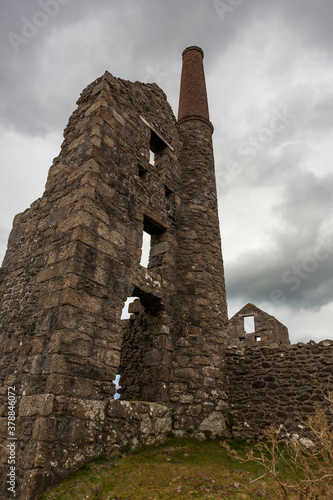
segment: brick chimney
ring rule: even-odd
[[[208,104],[203,61],[204,54],[202,49],[196,46],[190,46],[184,50],[182,54],[183,60],[180,93],[178,116],[178,122],[181,123],[188,120],[201,120],[209,124],[213,133],[213,127],[210,121],[209,116]]]

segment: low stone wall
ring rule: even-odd
[[[72,398],[56,397],[50,394],[43,394],[34,396],[23,397],[20,402],[18,426],[26,430],[27,445],[23,447],[23,443],[18,443],[17,496],[20,500],[32,500],[47,489],[95,458],[111,453],[126,446],[133,450],[145,443],[152,445],[159,444],[164,441],[172,427],[171,411],[161,404],[146,402],[132,402],[116,400],[95,401]],[[12,498],[12,494],[8,492],[6,483],[8,471],[4,455],[3,465],[0,469],[2,498]],[[65,408],[72,417],[70,421],[58,416],[58,412]],[[1,454],[6,455],[4,447]],[[70,430],[66,429],[70,424]]]
[[[107,422],[107,426],[110,426],[110,430],[106,429],[108,435],[112,434],[114,437],[113,447],[117,446],[122,447],[128,446],[132,449],[136,449],[143,444],[156,445],[161,443],[166,439],[167,435],[172,429],[172,421],[170,409],[165,406],[160,404],[140,401],[134,402],[115,400],[110,400],[107,411],[108,415]]]
[[[281,429],[281,436],[292,434],[306,435],[304,424],[308,417],[314,413],[316,402],[322,407],[329,405],[321,392],[333,391],[333,340],[325,340],[317,344],[311,340],[308,344],[299,343],[294,345],[274,348],[263,347],[242,349],[230,347],[226,351],[226,356],[229,379],[229,394],[230,412],[227,419],[228,426],[233,437],[256,438],[263,435],[264,430],[271,424]],[[333,413],[328,411],[328,416],[333,423]]]

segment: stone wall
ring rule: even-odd
[[[329,406],[321,391],[333,391],[333,340],[325,340],[317,344],[311,341],[307,344],[300,343],[286,347],[271,347],[245,348],[229,347],[226,351],[226,356],[229,380],[229,407],[228,427],[234,437],[255,438],[262,436],[265,428],[272,424],[277,428],[281,427],[281,437],[294,433],[301,434],[304,423],[308,417],[314,413],[314,406],[316,402],[323,408]],[[329,411],[328,415],[333,425],[333,414]]]
[[[170,410],[167,406],[155,403],[136,401],[138,402],[132,402],[116,400],[110,400],[107,409],[107,419],[105,429],[105,435],[106,439],[111,445],[111,451],[118,447],[122,448],[127,446],[131,449],[134,450],[143,444],[156,445],[163,442],[172,430],[172,415]]]
[[[89,461],[102,455],[107,455],[125,447],[133,450],[144,444],[157,445],[164,441],[171,430],[172,420],[170,410],[166,407],[155,403],[133,402],[120,401],[111,399],[103,402],[90,402],[86,400],[61,397],[56,397],[50,393],[46,395],[28,396],[22,399],[20,410],[20,419],[29,418],[33,423],[33,441],[25,450],[25,466],[29,471],[22,480],[19,499],[36,499],[39,494],[50,488],[62,478]],[[62,418],[64,406],[67,406],[72,418],[68,421]],[[47,467],[50,459],[53,466],[53,470]],[[60,470],[55,470],[59,464]],[[73,470],[73,463],[77,464]],[[68,440],[71,435],[73,440]],[[53,418],[47,418],[52,414]]]

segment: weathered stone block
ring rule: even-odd
[[[55,278],[58,278],[62,276],[66,270],[68,263],[66,262],[60,262],[54,264],[39,272],[37,276],[37,283],[42,283],[42,282],[51,280]]]
[[[193,403],[193,395],[189,394],[181,394],[179,399],[180,403],[185,404],[189,404]]]
[[[41,395],[25,396],[22,397],[19,406],[19,417],[28,417],[36,415],[47,416],[51,414],[53,410],[54,404],[54,394],[39,394]]]
[[[223,413],[214,411],[206,418],[202,421],[199,427],[201,431],[209,430],[212,434],[212,437],[217,436],[222,436],[225,432],[226,428],[225,421],[225,417]]]
[[[75,354],[79,356],[86,357],[91,356],[92,352],[91,338],[87,335],[83,333],[77,332],[72,332],[64,331],[55,333],[52,337],[49,348],[49,354],[54,354],[58,353],[63,355],[66,354]]]
[[[175,371],[175,376],[179,379],[188,379],[188,380],[200,378],[201,377],[197,370],[196,370],[192,368],[176,368]]]
[[[68,391],[69,381],[67,377],[63,375],[57,374],[52,374],[48,376],[46,384],[46,389],[47,391],[56,395],[59,394],[64,394]]]
[[[35,421],[33,429],[32,438],[37,441],[52,441],[56,438],[55,433],[55,417],[51,417],[47,418],[43,417],[38,417]]]
[[[86,111],[86,115],[91,115],[101,108],[102,107],[103,107],[107,108],[108,106],[107,102],[102,98],[100,97],[98,97],[95,103],[90,106]]]
[[[95,421],[102,421],[105,419],[105,415],[107,403],[103,401],[93,400],[89,400],[74,398],[69,398],[67,402],[67,410],[72,416]]]
[[[108,415],[112,418],[127,418],[127,415],[129,415],[133,412],[131,403],[126,401],[124,401],[110,400],[108,404],[107,411]]]
[[[194,417],[198,417],[201,413],[202,409],[201,405],[192,405],[188,407],[187,414]]]
[[[0,434],[1,438],[6,439],[8,436],[8,419],[6,418],[0,418]]]
[[[73,149],[85,143],[86,141],[86,135],[84,134],[79,137],[73,141],[69,144],[69,150]]]
[[[58,306],[60,302],[61,293],[59,292],[57,293],[53,291],[47,294],[40,296],[37,303],[39,308],[42,309],[49,309],[54,308]]]
[[[112,351],[106,351],[104,355],[104,361],[106,365],[111,366],[117,368],[119,365],[120,357],[120,353],[114,350]]]
[[[68,305],[84,309],[94,314],[99,314],[101,310],[102,305],[102,301],[99,297],[95,297],[87,293],[71,289],[68,289],[63,292],[61,300],[61,305]]]
[[[67,365],[66,358],[62,355],[51,355],[50,360],[49,367],[47,368],[49,372],[54,373],[66,374],[69,373],[68,363]]]

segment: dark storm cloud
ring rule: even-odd
[[[283,9],[285,21],[290,23],[290,25],[300,33],[309,44],[320,46],[325,49],[333,44],[332,20],[333,16],[333,4],[328,0],[293,0],[295,1],[283,2]]]
[[[283,32],[278,29],[273,33],[280,42],[274,45],[274,53],[268,52],[269,60],[265,61],[266,53],[263,47],[257,61],[252,60],[253,67],[261,70],[261,64],[265,65],[265,78],[271,82],[272,93],[268,98],[265,87],[263,97],[268,101],[258,100],[258,91],[255,86],[248,93],[247,107],[240,114],[240,127],[235,122],[231,127],[228,118],[233,119],[232,106],[230,114],[220,120],[224,144],[217,142],[217,180],[222,203],[222,240],[228,250],[225,268],[228,300],[243,303],[251,302],[287,308],[292,311],[303,309],[315,311],[322,307],[333,303],[333,228],[332,224],[333,176],[328,173],[332,156],[327,154],[327,145],[332,140],[333,120],[332,108],[333,94],[328,82],[332,65],[330,46],[332,35],[328,23],[322,23],[322,16],[332,17],[332,7],[329,3],[313,5],[308,2],[292,2],[292,8],[286,2],[276,2],[274,13],[279,29],[283,18]],[[248,5],[248,25],[256,22],[263,41],[272,40],[262,28],[263,21],[270,27],[274,24],[273,11],[258,9],[259,2],[251,2],[251,9]],[[286,113],[293,116],[278,133],[271,124],[277,109],[285,109]],[[238,239],[232,244],[223,238],[224,220],[230,219],[232,225],[234,212],[237,229],[230,233]],[[237,111],[237,101],[243,96],[236,93],[231,99]],[[236,53],[240,60],[240,69],[245,66],[241,49]],[[251,81],[245,77],[247,86],[261,83],[261,78]],[[253,241],[248,226],[253,225],[253,239],[259,234],[259,241]],[[241,4],[233,16],[241,15]],[[257,194],[257,199],[253,199],[252,190]],[[318,158],[313,152],[318,150]],[[233,248],[237,251],[232,255]]]
[[[235,259],[229,260],[226,266],[226,279],[228,299],[257,303],[270,302],[275,306],[283,305],[293,310],[304,309],[316,311],[321,307],[333,302],[333,226],[332,222],[333,204],[333,174],[321,175],[321,164],[317,158],[312,166],[312,172],[303,167],[310,154],[309,144],[320,140],[333,127],[330,106],[321,105],[332,101],[329,96],[302,115],[299,111],[283,134],[273,136],[271,141],[262,152],[258,150],[252,161],[239,162],[239,170],[222,191],[222,195],[237,196],[241,204],[243,199],[238,193],[255,189],[264,196],[268,193],[273,193],[268,207],[259,197],[256,204],[262,203],[262,211],[268,210],[262,224],[262,242],[257,250],[246,250],[247,246],[251,247],[251,240],[244,243],[244,252]],[[232,158],[239,158],[236,153]],[[261,136],[254,132],[255,137]],[[221,178],[218,172],[217,179]]]
[[[285,188],[282,200],[274,208],[279,215],[280,219],[288,225],[288,228],[294,230],[297,235],[298,244],[310,245],[320,234],[329,223],[332,222],[333,204],[333,175],[331,174],[320,178],[311,173],[304,174],[297,176],[297,169],[293,174],[292,178],[289,183]]]
[[[2,94],[1,115],[9,127],[31,134],[43,134],[54,126],[59,126],[62,118],[56,119],[62,110],[61,117],[69,114],[62,102],[67,105],[82,87],[82,82],[88,83],[107,69],[129,79],[140,79],[161,80],[175,106],[179,82],[168,84],[168,74],[173,67],[182,64],[178,54],[188,45],[198,44],[203,46],[207,54],[206,63],[208,67],[214,64],[214,55],[225,49],[246,20],[237,14],[231,22],[222,23],[212,2],[204,0],[188,2],[135,0],[120,3],[113,0],[99,0],[93,2],[86,0],[44,0],[19,2],[15,1],[5,2],[2,8],[2,32],[3,42],[1,46],[2,69],[1,90]],[[53,86],[55,91],[53,111],[46,110],[39,96],[39,87],[44,91]],[[61,57],[61,82],[66,90],[67,99],[61,99],[57,82],[59,74],[55,73],[58,57]],[[85,74],[76,74],[78,61],[86,57],[89,61]],[[96,32],[85,31],[84,26],[96,20]],[[68,46],[64,48],[62,40],[67,29]],[[48,48],[47,44],[52,37],[56,46]],[[49,60],[45,61],[45,50],[48,50]],[[110,54],[107,61],[105,54]],[[71,57],[72,52],[77,59]]]
[[[285,306],[296,311],[302,309],[315,311],[333,301],[333,278],[332,274],[333,258],[333,233],[325,237],[320,237],[312,248],[302,252],[303,256],[299,255],[290,261],[290,253],[282,251],[281,247],[267,251],[248,253],[240,258],[238,264],[231,265],[226,271],[226,281],[229,299],[241,299],[245,303],[250,301],[257,304],[265,302],[271,302],[273,306]]]
[[[247,252],[226,268],[226,279],[229,298],[242,297],[255,303],[270,301],[275,305],[286,305],[291,308],[317,309],[333,301],[333,225],[332,221],[333,203],[333,175],[318,178],[312,174],[296,176],[294,171],[294,179],[286,187],[282,199],[273,208],[277,218],[273,228],[266,228],[271,235],[269,248],[264,246],[256,251]]]
[[[56,51],[50,51],[49,78],[45,74],[44,48],[51,35],[58,40],[62,58],[62,81],[68,97],[62,100],[68,105],[71,93],[76,95],[79,83],[75,85],[76,80],[88,82],[98,76],[102,70],[105,52],[110,54],[109,70],[122,68],[122,60],[126,61],[126,78],[143,78],[148,75],[152,80],[167,74],[172,61],[186,45],[202,44],[206,52],[206,64],[208,74],[214,66],[215,55],[224,51],[241,30],[256,18],[264,22],[267,15],[273,15],[282,8],[267,6],[267,2],[242,2],[221,20],[221,2],[201,0],[189,2],[133,0],[121,3],[111,0],[99,0],[93,2],[86,0],[44,0],[20,2],[16,0],[2,4],[2,28],[3,42],[1,48],[3,73],[1,87],[3,99],[1,113],[8,126],[30,133],[43,134],[51,128],[60,125],[61,117],[56,121],[62,101],[59,93],[55,97],[54,113],[45,110],[35,83],[44,88],[53,85],[53,59]],[[83,40],[77,38],[77,28],[95,19],[98,23],[99,31],[104,33],[103,39],[104,47],[97,49],[92,59],[89,48],[95,41],[95,33],[87,32]],[[76,64],[69,56],[72,50],[78,58],[85,57],[90,58],[87,74],[79,76],[75,74]],[[65,53],[60,41],[66,27],[74,33],[68,40],[69,45]],[[175,95],[179,82],[175,85],[170,83],[170,92]],[[298,15],[298,11],[294,9],[294,16]],[[65,106],[61,116],[65,115]],[[177,99],[171,97],[175,104]]]

